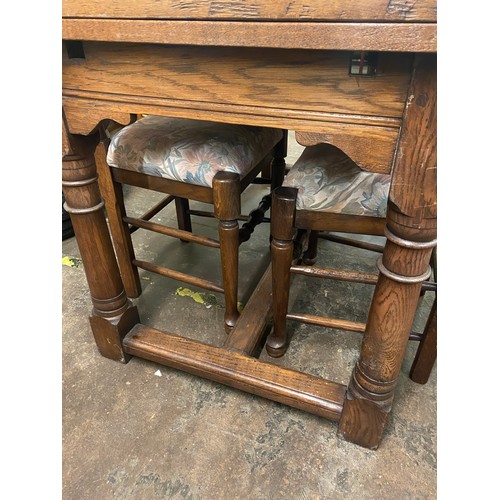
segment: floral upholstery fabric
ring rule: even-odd
[[[366,172],[360,169],[350,158],[337,148],[325,143],[305,148],[302,154],[286,176],[282,186],[298,188],[298,194],[296,205],[297,210],[308,210],[340,213],[378,217],[386,217],[387,202],[390,184],[390,175]]]
[[[107,162],[111,166],[175,180],[187,183],[212,187],[213,176],[220,170],[237,172],[242,178],[259,163],[282,138],[282,131],[277,129],[217,123],[212,122],[154,116],[145,116],[133,124],[125,127],[112,138],[107,155]]]

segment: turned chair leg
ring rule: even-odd
[[[191,219],[189,212],[189,200],[185,198],[175,197],[175,202],[178,228],[185,231],[192,232],[192,228]],[[182,242],[186,243],[189,241],[181,239]]]
[[[95,159],[98,175],[98,181],[101,194],[105,202],[106,211],[111,235],[114,245],[120,271],[126,293],[129,298],[135,298],[139,297],[142,291],[137,267],[132,264],[135,257],[129,226],[122,220],[126,215],[125,206],[123,198],[123,192],[121,184],[114,182],[111,175],[110,169],[106,161],[106,153],[107,147],[102,141],[97,147],[95,151]]]
[[[410,378],[415,382],[421,384],[426,384],[429,378],[437,357],[437,295],[436,295],[423,332],[423,336],[419,344],[410,372]],[[431,256],[430,263],[434,276],[434,280],[437,284],[437,245],[433,250]]]
[[[311,230],[309,236],[307,249],[304,253],[302,257],[302,263],[305,265],[314,265],[317,259],[317,255],[318,241],[319,232],[317,231]]]
[[[287,155],[288,141],[288,131],[283,129],[283,137],[280,141],[274,148],[273,153],[273,157],[271,163],[271,191],[282,185],[284,178],[286,170],[286,163],[285,159]]]
[[[297,190],[293,188],[286,188],[280,187],[273,192],[272,207],[271,234],[272,237],[271,248],[272,271],[273,329],[267,339],[266,346],[267,353],[273,357],[280,357],[285,353],[288,347],[286,329],[286,317],[288,308],[290,281],[290,268],[292,264],[295,208]]]
[[[178,228],[185,231],[192,232],[191,218],[189,212],[189,200],[185,198],[175,197],[176,212],[177,216]]]
[[[428,380],[437,357],[437,299],[435,299],[420,342],[410,371],[410,378],[415,382],[421,384],[426,384]]]
[[[237,307],[238,275],[239,229],[238,218],[241,212],[240,183],[239,175],[233,172],[227,172],[221,171],[216,174],[213,181],[214,213],[219,222],[220,251],[225,302],[225,328],[227,333],[231,332],[235,325],[239,316]]]

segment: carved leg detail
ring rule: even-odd
[[[266,350],[271,357],[278,357],[283,355],[287,349],[286,318],[289,298],[290,278],[290,268],[293,257],[293,247],[295,205],[297,193],[297,189],[280,187],[273,192],[272,207],[271,235],[272,283],[273,311],[274,323],[273,328],[266,342]]]
[[[219,231],[221,262],[225,301],[225,328],[227,333],[231,332],[237,321],[239,314],[237,307],[238,281],[239,226],[237,219],[241,211],[240,188],[239,175],[232,172],[218,172],[213,179],[214,209],[215,216],[219,221]]]
[[[134,324],[139,322],[138,313],[127,298],[116,261],[103,210],[104,205],[98,187],[95,162],[91,151],[84,154],[68,154],[63,159],[63,190],[66,201],[66,209],[70,215],[81,254],[94,308],[90,320],[97,347],[103,356],[124,362],[129,360],[122,348],[121,340]]]
[[[374,293],[359,357],[348,388],[339,427],[340,434],[347,440],[375,450],[379,445],[391,406],[409,335],[418,303],[422,283],[430,276],[429,263],[435,240],[425,241],[413,241],[396,236],[388,227],[386,234],[388,239],[383,256],[378,263],[380,276]],[[434,231],[428,230],[421,233],[422,237],[431,236]]]

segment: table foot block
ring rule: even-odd
[[[216,347],[138,324],[126,336],[123,342],[124,350],[129,354],[196,375],[247,392],[335,421],[340,419],[346,391],[346,386],[325,379],[271,364],[224,348]]]

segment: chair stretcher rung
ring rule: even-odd
[[[295,274],[301,274],[306,276],[352,282],[368,284],[376,284],[378,279],[378,274],[364,273],[328,268],[321,268],[309,266],[292,265],[289,270]],[[422,282],[422,291],[428,291],[437,292],[437,283],[429,281]]]
[[[204,211],[203,210],[189,209],[188,211],[188,215],[193,215],[201,217],[214,218],[215,218],[215,216],[214,212]]]
[[[224,289],[219,285],[210,281],[167,268],[153,264],[149,262],[133,259],[133,264],[142,269],[173,279],[181,281],[218,293],[224,293]]]
[[[128,216],[123,218],[124,222],[138,227],[165,235],[193,242],[213,248],[220,248],[220,244],[219,241],[206,237],[195,235],[190,232],[178,229],[167,227],[160,224],[135,218],[129,217]]]
[[[205,211],[199,210],[189,209],[187,214],[202,217],[211,218],[215,218],[215,214],[212,212]],[[245,222],[249,220],[250,216],[248,215],[244,215],[244,214],[239,216],[236,220]],[[266,222],[268,223],[270,222],[270,218],[268,217],[264,217],[262,222]]]
[[[358,240],[352,238],[348,238],[325,232],[319,232],[318,235],[319,238],[328,240],[334,242],[363,249],[368,250],[379,253],[383,253],[384,249],[384,245],[381,245],[369,242]]]
[[[286,316],[287,320],[292,320],[304,323],[316,325],[320,326],[364,333],[366,326],[364,323],[360,323],[337,319],[305,314],[293,313],[288,313]]]
[[[293,265],[289,270],[293,273],[314,277],[361,283],[370,284],[376,284],[378,279],[378,274],[356,272],[330,268],[323,268],[308,266]]]
[[[422,291],[426,291],[437,292],[437,283],[435,282],[430,281],[426,281],[422,283]]]
[[[158,203],[149,210],[142,215],[139,219],[144,220],[149,220],[157,214],[167,206],[173,201],[175,200],[175,196],[169,195],[164,198]],[[137,226],[132,226],[130,230],[130,233],[136,232],[135,231],[140,228]]]
[[[335,328],[350,331],[354,331],[360,333],[364,333],[366,325],[362,323],[358,323],[341,320],[336,319],[310,315],[293,313],[288,313],[286,317],[287,319],[310,324],[332,328]],[[423,334],[418,332],[411,331],[409,335],[409,341],[423,341]]]
[[[146,359],[208,379],[315,414],[333,421],[339,421],[347,388],[343,385],[318,377],[272,364],[226,349],[205,344],[183,337],[138,324],[123,339],[123,348],[128,354]]]
[[[147,220],[148,220],[158,213],[164,208],[170,204],[171,202],[175,200],[175,196],[169,195],[164,198],[158,203],[140,217],[140,219]]]

